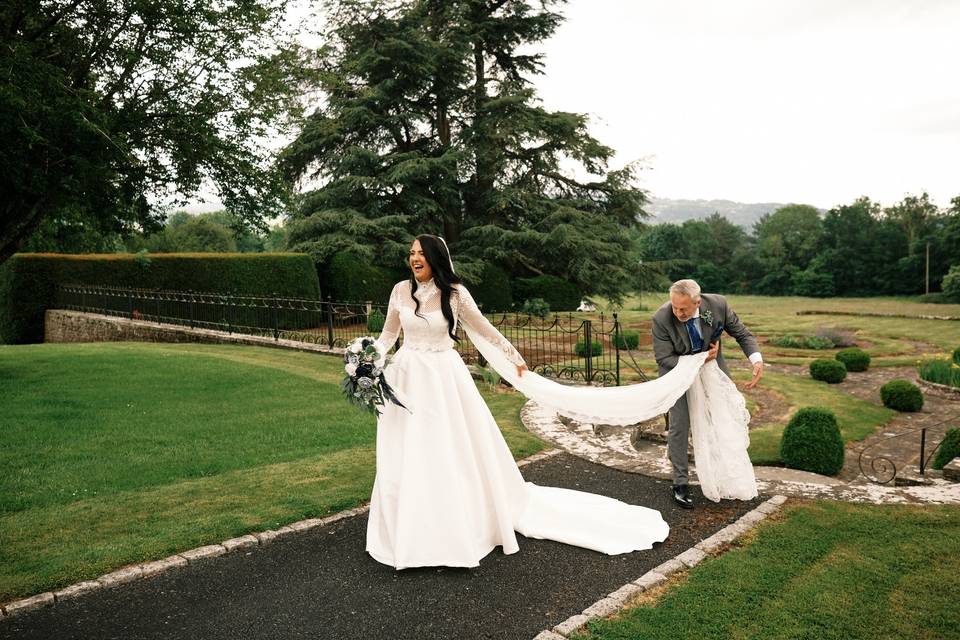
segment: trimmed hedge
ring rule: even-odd
[[[623,330],[616,341],[619,349],[634,350],[638,348],[639,342],[639,332],[631,330]]]
[[[885,406],[892,409],[903,412],[913,412],[918,411],[922,408],[924,401],[923,395],[919,387],[907,380],[903,379],[896,379],[888,382],[881,387],[880,392],[882,401]]]
[[[576,355],[582,357],[586,357],[586,347],[584,339],[580,338],[576,344],[574,350]],[[592,356],[596,357],[602,355],[602,343],[597,340],[592,340]]]
[[[512,290],[509,276],[506,271],[492,264],[487,264],[482,270],[479,283],[474,286],[470,287],[471,294],[484,313],[504,312],[512,310],[513,305]]]
[[[320,297],[319,283],[313,262],[308,255],[287,253],[243,254],[44,254],[21,253],[13,256],[0,266],[0,343],[16,344],[42,342],[44,333],[44,312],[54,304],[56,284],[79,284],[186,291],[230,293],[237,295],[277,296],[316,299]]]
[[[383,304],[388,302],[393,286],[399,281],[409,277],[409,273],[392,270],[370,264],[365,260],[347,252],[341,252],[334,255],[329,264],[324,267],[319,268],[320,280],[325,295],[338,302],[361,302],[370,301]]]
[[[555,312],[562,311],[574,311],[579,307],[581,300],[581,294],[576,285],[556,276],[548,275],[544,275],[531,278],[518,278],[513,283],[514,300],[520,303],[532,298],[543,298],[549,305],[551,310]]]
[[[780,446],[780,455],[786,467],[827,475],[834,475],[842,469],[844,461],[844,445],[835,416],[829,409],[815,407],[807,407],[799,410],[790,420],[784,430]]]
[[[846,368],[842,362],[837,360],[822,359],[818,359],[811,362],[809,368],[812,379],[826,382],[830,384],[834,384],[842,382],[846,377],[847,372]]]
[[[835,355],[835,359],[843,363],[847,371],[861,372],[868,370],[871,360],[870,355],[864,351],[858,348],[848,348],[840,351]]]
[[[952,460],[960,455],[960,429],[953,428],[948,430],[938,450],[932,465],[933,469],[942,470],[944,466]]]

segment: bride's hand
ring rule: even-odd
[[[518,377],[522,377],[523,373],[523,372],[528,370],[526,364],[520,364],[518,365],[517,366],[517,373]]]

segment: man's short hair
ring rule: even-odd
[[[670,293],[676,293],[688,296],[695,302],[701,297],[701,289],[698,283],[691,279],[682,279],[672,284],[670,288]]]

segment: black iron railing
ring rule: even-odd
[[[58,308],[110,315],[152,322],[310,343],[333,348],[344,348],[354,337],[379,334],[386,311],[385,305],[368,302],[343,302],[294,298],[249,296],[215,293],[173,291],[86,285],[58,285],[56,299]],[[487,315],[490,322],[520,351],[530,368],[546,376],[613,385],[620,385],[621,347],[621,328],[616,313],[610,318],[601,314],[597,320],[577,318],[570,314],[541,319],[528,314],[509,313]],[[466,362],[484,364],[482,358],[459,327],[457,350]]]
[[[934,456],[945,440],[945,435],[935,447],[927,453],[928,444],[927,431],[939,428],[947,428],[947,425],[956,424],[960,418],[960,414],[955,414],[946,419],[926,427],[912,429],[874,442],[863,447],[860,451],[858,457],[858,464],[861,474],[872,482],[880,484],[894,483],[903,468],[898,468],[892,454],[878,453],[874,452],[879,445],[884,444],[891,440],[913,436],[919,436],[919,448],[918,467],[921,479],[925,479],[927,470]],[[902,467],[909,466],[905,463],[901,462]]]

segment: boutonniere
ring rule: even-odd
[[[713,316],[712,311],[708,309],[709,310],[705,310],[700,314],[706,324],[712,327],[713,325]]]

